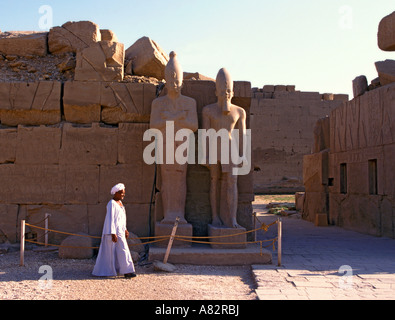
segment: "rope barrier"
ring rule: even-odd
[[[238,233],[230,235],[216,236],[189,236],[175,235],[173,240],[195,243],[217,245],[235,245],[260,244],[261,254],[262,256],[262,249],[273,245],[273,251],[275,251],[275,243],[278,242],[278,237],[273,239],[249,241],[245,242],[227,242],[203,241],[203,239],[215,239],[228,238],[253,233],[262,230],[266,233],[270,227],[278,223],[280,221],[276,221],[268,225],[259,221],[255,215],[255,219],[261,223],[260,227],[253,230]],[[52,246],[61,248],[92,249],[99,249],[99,247],[91,247],[71,246],[43,243],[37,240],[51,232],[66,235],[90,238],[97,239],[101,239],[102,237],[78,234],[60,231],[52,229],[36,226],[25,222],[25,225],[35,229],[46,230],[45,234],[33,240],[24,239],[24,241],[35,244]],[[164,235],[164,236],[129,238],[132,240],[150,240],[143,243],[129,244],[129,247],[150,244],[164,241],[170,239],[171,235]],[[263,242],[270,242],[268,246],[263,246]],[[47,217],[40,222],[49,219]]]

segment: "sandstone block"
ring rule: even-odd
[[[118,162],[122,164],[129,164],[135,161],[141,161],[144,149],[146,143],[143,142],[143,136],[145,131],[149,129],[149,124],[131,123],[120,123],[118,130]]]
[[[329,151],[324,151],[319,153],[304,156],[303,161],[303,182],[307,191],[323,192],[323,186],[328,184],[328,180],[329,158]]]
[[[378,34],[378,45],[381,50],[388,51],[395,51],[395,12],[393,12],[393,13],[387,16],[382,19],[379,25]]]
[[[99,185],[99,177],[100,171],[99,166],[95,165],[77,165],[68,165],[64,166],[65,176],[66,174],[64,204],[97,204],[99,199],[98,197]]]
[[[16,157],[17,137],[17,129],[0,129],[0,164],[8,163],[12,163],[15,162]]]
[[[124,45],[118,42],[104,41],[100,41],[88,47],[77,52],[77,60],[74,79],[76,81],[122,81],[124,74]]]
[[[18,130],[16,152],[16,159],[15,163],[20,164],[59,164],[59,152],[61,144],[61,140],[62,132],[61,128],[55,128],[43,126],[37,127],[30,127],[18,126]]]
[[[101,40],[101,33],[98,25],[92,22],[88,21],[80,21],[78,22],[68,22],[64,24],[60,27],[55,27],[50,30],[48,36],[48,42],[49,52],[53,54],[59,54],[67,52],[72,52],[76,53],[79,49],[83,49],[95,44],[97,42]]]
[[[104,41],[118,42],[118,38],[117,37],[113,31],[108,29],[102,29],[100,30],[101,36],[101,40]]]
[[[183,79],[186,80],[202,80],[211,81],[215,81],[215,79],[205,76],[197,72],[193,73],[188,72],[184,72],[183,75]]]
[[[60,151],[60,164],[67,165],[115,165],[117,162],[117,141],[118,129],[116,128],[101,127],[98,123],[94,123],[91,127],[75,127],[70,124],[65,124],[63,128],[62,141],[62,147]]]
[[[315,226],[318,227],[324,227],[328,226],[328,215],[325,213],[317,213],[315,216]]]
[[[262,90],[264,91],[262,92],[274,92],[275,90],[275,86],[273,85],[265,85]]]
[[[381,85],[385,86],[391,83],[395,82],[395,60],[384,60],[386,61],[376,62],[376,68],[378,72]]]
[[[58,204],[64,202],[65,178],[65,172],[57,165],[27,165],[5,164],[0,166],[0,175],[2,178],[2,187],[0,190],[0,201],[4,203],[17,204],[29,204],[52,203]]]
[[[226,228],[216,227],[210,224],[209,223],[208,230],[208,235],[210,238],[211,247],[215,249],[245,249],[246,247],[245,241],[247,241],[246,230],[245,228]]]
[[[168,55],[164,52],[156,42],[147,37],[143,37],[138,40],[130,47],[126,50],[125,55],[125,59],[129,61],[132,60],[132,64],[133,74],[142,76],[153,77],[159,79],[159,80],[164,79],[165,71],[165,67],[168,63],[169,59]]]
[[[88,259],[92,258],[93,254],[93,243],[91,238],[87,237],[89,235],[82,233],[78,235],[73,235],[69,236],[64,240],[62,242],[58,252],[59,258],[64,259]]]
[[[31,83],[13,82],[6,82],[0,83],[0,120],[2,124],[10,126],[16,126],[20,124],[25,125],[55,124],[60,122],[60,109],[61,83],[49,81],[47,82],[35,82]]]
[[[16,226],[16,222],[18,221],[18,205],[10,205],[4,204],[6,205],[0,204],[0,219],[1,223],[0,228],[0,244],[6,242],[15,243],[17,240],[18,230]]]
[[[50,228],[54,230],[77,234],[79,233],[90,234],[88,227],[89,225],[87,210],[87,205],[61,205],[59,201],[57,204],[31,205],[23,206],[22,211],[24,211],[28,222],[34,225],[43,226],[42,220],[43,220],[46,214],[50,214],[49,221]],[[68,237],[66,236],[68,235],[52,232],[49,235],[49,243],[58,244]],[[36,229],[39,238],[41,235]]]
[[[64,86],[64,93],[63,100],[65,119],[67,121],[77,123],[85,123],[100,122],[101,104],[100,96],[101,88],[101,84],[97,82],[67,81]]]
[[[354,98],[363,95],[368,89],[368,84],[366,76],[361,75],[361,76],[356,77],[353,81],[353,90]]]
[[[183,241],[184,240],[191,240],[193,232],[193,228],[191,224],[179,224],[177,230],[176,235],[186,237],[181,240],[174,240],[172,247],[177,248],[183,248],[191,246],[191,242]],[[174,225],[170,224],[163,224],[159,222],[155,224],[155,237],[167,236],[171,236]],[[167,247],[169,242],[170,237],[162,241],[155,243],[155,247]]]
[[[32,55],[43,56],[47,55],[48,50],[47,47],[47,32],[7,32],[1,33],[0,31],[0,53],[7,55],[29,56]]]

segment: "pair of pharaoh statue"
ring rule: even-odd
[[[183,82],[183,73],[175,52],[171,52],[169,61],[165,70],[165,75],[167,94],[154,100],[152,104],[150,128],[158,130],[165,136],[167,122],[173,121],[175,131],[182,129],[188,129],[194,132],[198,131],[198,119],[196,101],[181,94],[181,90]],[[211,182],[210,187],[210,203],[212,211],[212,225],[216,227],[239,228],[236,217],[238,200],[237,176],[232,173],[233,164],[224,164],[219,161],[215,164],[206,164],[210,171]],[[212,129],[217,130],[226,129],[229,135],[231,141],[233,129],[237,129],[244,134],[246,130],[246,113],[244,109],[231,103],[233,96],[233,82],[227,70],[221,68],[216,79],[216,90],[217,102],[203,108],[202,115],[203,129]],[[173,224],[178,216],[181,224],[186,224],[185,215],[185,209],[187,189],[186,179],[187,173],[187,164],[168,164],[160,164],[161,192],[164,219],[160,223],[165,224]],[[175,149],[183,142],[175,142]],[[223,195],[225,199],[218,198],[219,193]],[[220,203],[225,206],[220,211]]]

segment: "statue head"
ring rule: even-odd
[[[224,68],[220,69],[217,75],[216,82],[216,94],[220,103],[222,107],[222,111],[225,113],[229,113],[230,111],[231,101],[233,97],[234,93],[233,92],[233,81],[228,71]]]
[[[166,86],[168,90],[169,91],[173,91],[178,93],[181,92],[182,85],[183,81],[183,71],[179,63],[177,58],[177,54],[173,51],[169,54],[170,59],[168,63],[165,68],[165,74]]]

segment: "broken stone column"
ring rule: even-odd
[[[125,53],[123,44],[118,42],[104,41],[100,41],[87,48],[78,51],[77,56],[77,61],[74,80],[77,81],[122,81],[124,74],[124,59]]]

